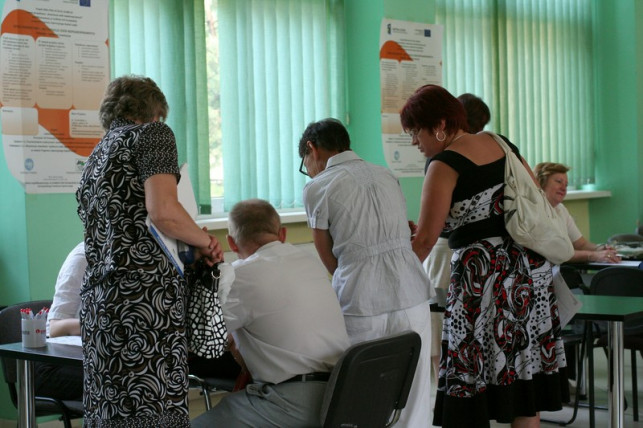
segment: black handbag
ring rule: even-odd
[[[227,348],[227,331],[218,295],[218,287],[221,274],[216,264],[211,267],[199,260],[194,267],[185,269],[185,278],[187,282],[188,290],[186,318],[187,330],[188,350],[196,355],[210,359],[220,357]]]

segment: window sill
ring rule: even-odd
[[[611,197],[612,196],[611,191],[599,190],[569,190],[565,198],[565,201],[577,200],[582,200]],[[227,230],[228,222],[227,216],[220,215],[222,216],[199,216],[196,221],[200,227],[207,227],[208,230]],[[279,212],[281,218],[282,224],[304,223],[308,220],[305,212],[300,210],[293,210],[291,211],[285,210]]]
[[[228,220],[227,216],[203,216],[197,218],[196,223],[201,227],[207,227],[208,230],[227,230],[228,224]],[[282,224],[300,223],[304,223],[308,220],[305,212],[300,210],[293,210],[291,211],[285,210],[279,212]]]
[[[564,200],[564,201],[577,200],[581,200],[590,199],[612,197],[611,191],[599,190],[569,190]]]

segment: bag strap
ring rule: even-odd
[[[221,272],[218,268],[218,263],[212,267],[210,272],[211,278],[211,288],[213,292],[218,292],[220,277],[221,279]]]
[[[490,131],[481,131],[488,134],[499,144],[505,153],[506,157],[506,174],[509,173],[512,175],[515,175],[514,168],[517,168],[519,163],[525,170],[527,169],[523,163],[522,159],[514,152],[504,139],[497,134]],[[516,163],[516,165],[512,165],[512,161]],[[511,157],[513,154],[513,158]]]
[[[491,136],[500,146],[504,151],[507,157],[509,153],[513,153],[513,151],[504,140],[504,139],[497,134],[493,132],[489,131],[481,131]]]

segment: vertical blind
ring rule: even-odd
[[[436,0],[436,21],[444,26],[444,86],[456,96],[467,91],[479,96],[489,104],[492,116],[489,128],[505,135],[520,148],[521,152],[532,167],[539,162],[548,161],[564,163],[572,168],[568,175],[572,186],[594,183],[594,143],[593,120],[594,116],[592,62],[592,0]]]
[[[221,102],[224,178],[224,209],[228,211],[235,202],[249,198],[263,198],[279,209],[301,207],[305,178],[299,171],[298,139],[309,122],[328,117],[343,119],[345,115],[344,80],[343,0],[219,0]]]
[[[188,162],[190,169],[190,177],[201,213],[210,213],[210,172],[208,150],[208,113],[205,36],[203,1],[149,0],[110,0],[110,53],[112,78],[127,74],[147,75],[157,83],[166,96],[170,109],[167,122],[176,135],[180,163]]]

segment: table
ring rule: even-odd
[[[562,265],[565,266],[570,266],[574,268],[582,271],[595,270],[599,270],[610,267],[627,267],[640,268],[640,266],[643,262],[642,261],[628,260],[623,260],[619,263],[593,262],[567,262]]]
[[[576,295],[576,297],[583,305],[574,318],[580,320],[608,321],[608,362],[609,366],[608,377],[608,396],[609,428],[622,428],[624,424],[624,388],[623,323],[643,318],[643,297],[630,297],[595,295]],[[594,427],[593,412],[590,412],[590,424]]]
[[[53,364],[82,366],[82,347],[55,343],[47,343],[46,347],[38,348],[24,348],[21,342],[8,344],[0,344],[0,357],[15,358],[18,364],[17,368],[18,382],[18,428],[34,428],[37,426],[36,422],[34,398],[34,385],[33,376],[34,366],[33,362],[38,361]]]

